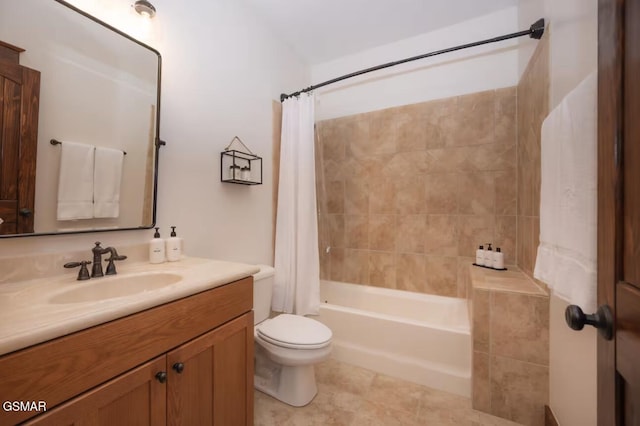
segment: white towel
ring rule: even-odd
[[[62,220],[88,219],[93,217],[94,159],[95,146],[64,141],[61,146],[61,152],[58,194],[57,219]]]
[[[595,311],[597,299],[597,154],[597,73],[593,72],[574,89],[546,118],[542,127],[541,168],[540,238],[534,276],[547,284],[557,296],[590,312]]]
[[[93,216],[97,218],[117,218],[119,215],[120,191],[122,177],[123,161],[124,154],[123,151],[107,148],[96,148],[95,155],[94,181],[93,192]]]

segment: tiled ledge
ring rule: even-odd
[[[526,425],[539,426],[544,425],[544,405],[548,404],[549,384],[549,297],[547,292],[516,267],[509,267],[509,271],[497,271],[470,265],[471,290],[471,309],[473,344],[472,395],[473,408]]]
[[[541,296],[548,296],[548,293],[534,281],[516,267],[511,266],[507,271],[500,271],[471,265],[470,268],[471,281],[473,289],[491,290]]]

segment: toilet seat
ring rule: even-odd
[[[289,314],[281,314],[273,318],[266,320],[256,327],[256,336],[276,346],[287,348],[296,349],[317,349],[326,347],[330,344],[332,336],[332,332],[327,326],[315,320],[301,316]]]

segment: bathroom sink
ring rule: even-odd
[[[181,280],[183,276],[173,273],[155,272],[153,273],[143,273],[112,277],[99,278],[84,282],[78,282],[75,287],[61,293],[57,294],[50,299],[50,302],[56,304],[63,304],[89,302],[95,302],[103,300],[134,295],[164,288]]]

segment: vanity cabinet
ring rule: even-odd
[[[242,425],[253,424],[253,316],[247,314],[172,351],[167,354],[168,377],[167,396],[167,416],[168,424],[193,425]]]
[[[15,424],[26,420],[35,425],[83,424],[190,425],[253,425],[253,345],[252,278],[248,277],[210,290],[0,357],[0,394],[5,401],[46,401],[48,411],[44,413],[19,411],[0,411],[0,425]]]
[[[166,425],[166,384],[160,383],[155,376],[165,369],[165,357],[163,356],[146,363],[92,390],[88,391],[66,403],[26,423],[26,425],[50,426],[69,425]]]

